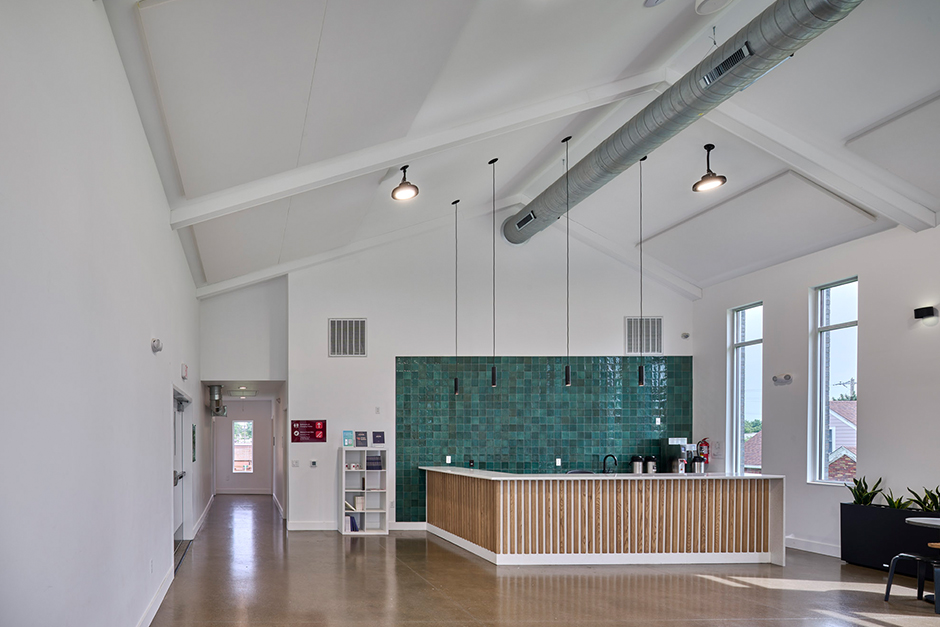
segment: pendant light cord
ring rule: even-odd
[[[640,336],[641,358],[644,352],[645,339],[645,322],[643,316],[643,161],[647,158],[644,156],[639,162],[639,267],[640,275],[639,280],[640,312],[640,327],[641,331]]]
[[[455,359],[458,355],[458,223],[457,206],[460,201],[458,200],[453,201],[454,211],[454,236],[455,246],[454,250],[455,254]]]
[[[496,353],[496,290],[495,286],[496,276],[496,271],[495,267],[496,261],[495,251],[496,233],[496,218],[495,195],[496,191],[495,176],[495,164],[498,159],[494,158],[489,163],[492,167],[492,305],[493,327],[493,356],[495,359]]]
[[[570,204],[569,181],[569,150],[568,141],[572,138],[569,136],[562,140],[565,145],[565,175],[566,197],[566,358],[570,359]]]

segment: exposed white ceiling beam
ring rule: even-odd
[[[438,229],[451,226],[454,222],[448,215],[370,238],[354,242],[333,250],[269,267],[237,277],[197,288],[196,293],[197,300],[207,298],[242,288],[303,269],[319,265]],[[517,210],[519,205],[529,201],[527,197],[514,196],[496,201],[498,214]],[[461,221],[473,219],[481,215],[488,214],[491,210],[488,205],[482,205],[475,210],[461,210]]]
[[[758,147],[784,162],[795,171],[823,187],[871,213],[883,216],[916,231],[937,227],[938,215],[932,210],[909,196],[923,198],[924,194],[909,183],[858,156],[843,147],[825,148],[787,131],[731,101],[727,101],[706,115],[706,120]],[[668,81],[673,82],[680,78],[677,72],[670,70],[667,74]]]
[[[654,71],[538,103],[458,127],[419,137],[402,139],[378,145],[335,158],[304,166],[180,203],[171,210],[171,227],[176,230],[273,201],[381,170],[448,149],[511,132],[618,101],[660,86],[663,80],[663,71]]]

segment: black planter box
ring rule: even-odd
[[[923,512],[916,510],[900,510],[877,505],[869,506],[841,503],[841,559],[847,563],[887,571],[894,556],[900,553],[912,553],[940,557],[940,551],[928,547],[927,542],[940,542],[940,530],[906,524],[905,519],[913,517],[940,518],[940,512]],[[897,573],[916,577],[916,562],[904,560],[898,563]],[[928,569],[928,579],[932,580],[932,569]]]

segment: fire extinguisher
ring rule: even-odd
[[[704,438],[697,443],[697,452],[699,456],[703,458],[706,465],[709,461],[709,447],[708,438]]]

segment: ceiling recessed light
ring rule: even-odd
[[[245,390],[248,388],[245,386],[241,386],[237,389],[241,390]]]
[[[710,168],[710,152],[716,147],[712,144],[707,144],[703,147],[706,151],[707,167],[706,174],[697,182],[691,187],[694,192],[708,191],[724,185],[728,180],[725,176],[715,174]]]
[[[401,166],[402,176],[402,182],[392,190],[391,195],[393,199],[402,201],[411,199],[418,195],[419,192],[418,187],[406,180],[408,165]]]

